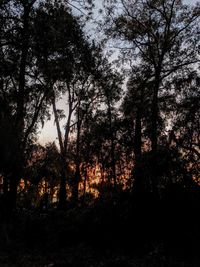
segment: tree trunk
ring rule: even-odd
[[[158,95],[160,84],[160,71],[158,71],[155,77],[155,84],[153,93],[152,110],[152,128],[151,135],[152,151],[157,151],[158,139]]]
[[[152,191],[156,194],[158,194],[158,177],[157,170],[158,160],[160,160],[157,157],[158,137],[158,119],[159,115],[158,102],[158,95],[160,84],[160,79],[161,67],[159,66],[155,76],[155,83],[153,95],[152,108],[152,134],[151,139],[153,156],[154,160],[154,166],[151,166]]]
[[[112,120],[112,115],[110,102],[108,100],[108,110],[109,126],[110,135],[111,149],[111,163],[112,177],[114,184],[114,188],[115,190],[117,185],[116,172],[116,167],[115,152],[114,135],[113,131]]]
[[[84,178],[83,191],[83,204],[85,201],[86,187],[87,183],[87,167],[85,166],[84,174]]]
[[[61,177],[60,185],[59,196],[58,208],[62,210],[64,210],[66,207],[66,198],[67,194],[66,189],[66,176],[65,172],[62,172]]]
[[[134,140],[134,150],[135,158],[134,177],[134,185],[135,189],[137,192],[141,192],[143,189],[143,181],[142,172],[140,164],[141,156],[142,153],[141,148],[142,143],[141,130],[141,114],[140,107],[138,107],[136,117],[135,127]]]
[[[136,122],[135,126],[134,141],[134,151],[135,157],[141,156],[141,150],[142,142],[142,138],[141,134],[142,136],[141,130],[142,132],[141,121],[141,113],[140,108],[137,109]]]
[[[53,109],[56,125],[58,136],[60,148],[60,153],[62,168],[61,179],[60,183],[59,198],[58,208],[63,209],[65,209],[66,205],[66,176],[67,169],[66,156],[64,150],[63,142],[62,137],[58,115],[56,105],[55,95],[53,95],[52,100]]]
[[[77,129],[76,146],[76,155],[75,162],[76,168],[74,180],[73,186],[72,197],[74,205],[76,205],[78,201],[78,193],[80,178],[81,178],[80,171],[80,134],[81,128],[80,111],[80,101],[79,101],[77,109]]]
[[[29,24],[29,20],[31,5],[25,3],[23,6],[24,9],[23,20],[22,38],[21,39],[22,43],[21,50],[21,55],[19,71],[19,80],[17,96],[17,108],[16,123],[14,129],[16,133],[15,137],[16,139],[16,149],[14,157],[15,157],[15,163],[16,167],[14,167],[11,175],[10,184],[10,196],[12,207],[12,209],[16,207],[17,195],[17,187],[21,174],[24,164],[24,148],[23,144],[24,140],[24,124],[25,126],[24,120],[26,112],[24,103],[25,97],[26,72],[27,61],[29,45],[30,33]]]
[[[78,198],[79,196],[78,192],[80,177],[80,173],[79,164],[77,164],[76,167],[75,175],[73,183],[72,192],[72,199],[73,205],[75,205],[76,206],[78,202]]]

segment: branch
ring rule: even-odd
[[[167,77],[174,72],[180,68],[184,67],[185,66],[186,66],[200,62],[200,60],[198,60],[194,61],[186,62],[176,66],[172,69],[168,71],[168,73],[161,77],[161,81],[162,80]]]
[[[24,148],[26,145],[26,143],[28,139],[28,137],[32,130],[34,126],[37,121],[40,111],[42,107],[43,102],[46,97],[46,93],[45,92],[39,103],[36,107],[35,110],[35,112],[30,125],[29,126],[26,131],[24,139]]]
[[[182,28],[173,36],[172,37],[170,40],[170,43],[172,41],[173,42],[180,33],[188,28],[195,20],[199,18],[199,16],[197,16],[192,19],[191,20],[191,21]]]

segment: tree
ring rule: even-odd
[[[108,128],[109,139],[110,143],[111,168],[111,179],[113,179],[114,185],[115,190],[116,188],[117,183],[116,170],[116,161],[115,157],[116,135],[117,129],[115,129],[117,113],[116,115],[114,105],[119,101],[121,93],[121,89],[122,81],[121,77],[118,72],[112,72],[111,68],[109,71],[109,66],[107,66],[104,70],[105,74],[107,75],[103,75],[102,80],[103,84],[102,85],[104,100],[105,104],[107,108]]]
[[[35,6],[36,0],[26,2],[25,1],[5,1],[0,8],[1,32],[0,44],[1,62],[1,66],[0,70],[1,74],[0,99],[5,103],[2,107],[1,114],[2,119],[0,127],[4,133],[9,132],[9,138],[5,137],[6,143],[3,143],[4,150],[7,162],[11,162],[9,166],[4,166],[3,174],[4,178],[4,182],[9,184],[12,205],[14,208],[16,203],[17,187],[18,183],[23,170],[26,159],[26,149],[33,140],[37,129],[38,122],[46,116],[47,106],[48,90],[40,83],[36,67],[35,68],[36,58],[34,51],[33,37]]]
[[[126,117],[133,125],[132,131],[134,131],[133,136],[133,148],[135,157],[140,157],[142,153],[142,145],[144,137],[144,128],[148,130],[150,107],[151,102],[152,98],[152,95],[150,91],[150,87],[152,86],[150,79],[152,73],[150,69],[144,65],[140,65],[137,67],[133,68],[131,72],[131,76],[127,83],[127,90],[122,105],[122,111]]]
[[[61,3],[57,3],[57,5],[52,5],[51,3],[47,5],[42,4],[37,16],[37,38],[36,42],[38,46],[39,67],[43,75],[43,80],[50,89],[51,93],[51,99],[58,135],[61,159],[63,167],[62,172],[62,176],[60,190],[60,207],[64,207],[66,199],[66,182],[68,174],[69,165],[68,148],[70,131],[72,126],[76,124],[78,128],[77,135],[77,176],[78,178],[79,160],[78,153],[79,147],[79,134],[81,125],[80,114],[81,102],[84,101],[88,94],[92,95],[91,90],[94,92],[92,84],[92,77],[94,70],[96,67],[95,62],[93,59],[93,54],[96,48],[85,39],[80,21],[76,17],[72,15],[70,9],[65,5]],[[63,118],[63,111],[57,109],[57,99],[61,97],[67,99],[67,116],[64,135],[63,136],[60,124],[60,119]],[[72,119],[75,112],[76,111],[78,122],[72,124]],[[74,196],[77,186],[77,182],[73,185],[74,191]],[[44,30],[41,36],[41,26]]]
[[[117,177],[116,168],[117,160],[116,156],[117,136],[118,129],[117,125],[118,117],[117,110],[115,106],[119,99],[122,92],[121,87],[122,79],[120,74],[111,67],[106,58],[105,59],[100,54],[98,58],[99,62],[98,67],[94,77],[97,84],[97,93],[94,102],[90,96],[85,104],[85,106],[87,111],[82,118],[81,153],[81,162],[85,164],[85,166],[92,166],[94,170],[98,166],[101,170],[102,185],[106,179],[108,184],[116,189],[117,183]],[[103,176],[106,171],[107,173],[107,178]],[[87,152],[87,156],[83,155]]]
[[[152,71],[152,92],[151,123],[151,136],[152,150],[156,152],[158,141],[158,131],[159,103],[158,98],[164,81],[179,71],[198,62],[197,52],[199,43],[199,33],[198,29],[199,21],[199,5],[192,7],[182,4],[182,1],[171,0],[159,1],[128,1],[122,0],[112,4],[106,10],[107,14],[113,12],[117,16],[111,16],[110,20],[108,15],[105,23],[107,26],[107,34],[123,41],[128,45],[123,49],[123,53],[127,55],[125,52],[127,47],[127,53],[137,59],[136,64],[141,60],[151,67]],[[120,6],[120,12],[118,12]]]
[[[180,94],[176,101],[175,109],[174,114],[172,120],[173,121],[171,130],[169,136],[169,145],[179,150],[183,157],[186,165],[194,180],[198,183],[199,177],[199,159],[200,161],[199,144],[200,139],[199,132],[199,111],[200,113],[199,104],[199,98],[200,94],[199,87],[199,76],[197,72],[193,72],[185,73],[183,76],[179,76],[174,79],[175,86],[179,88]]]
[[[25,185],[23,189],[23,206],[28,208],[32,207],[37,208],[45,195],[48,196],[49,202],[48,204],[53,204],[54,198],[58,190],[59,186],[62,167],[60,160],[60,154],[54,142],[53,143],[49,143],[44,146],[38,145],[34,145],[31,150],[29,154],[29,158],[28,163],[25,169],[25,174],[24,181]]]

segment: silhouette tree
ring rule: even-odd
[[[200,113],[199,104],[199,75],[195,72],[190,72],[188,73],[184,73],[184,76],[179,76],[174,79],[175,86],[179,88],[180,92],[179,98],[176,99],[176,103],[175,107],[177,112],[174,112],[173,123],[172,129],[169,136],[169,142],[172,147],[176,147],[180,152],[183,156],[186,162],[185,163],[190,171],[194,179],[198,182],[199,176],[199,162],[200,158],[199,149],[199,111]]]
[[[38,205],[41,200],[41,196],[47,195],[49,200],[49,205],[56,201],[57,196],[56,195],[59,187],[61,174],[62,172],[62,168],[60,160],[60,155],[55,143],[48,143],[44,147],[40,145],[34,146],[30,152],[30,157],[27,165],[25,171],[25,175],[24,182],[28,185],[24,187],[24,196],[23,207],[27,207],[27,208],[40,206]]]
[[[185,5],[180,1],[173,0],[157,1],[123,1],[114,2],[106,8],[106,12],[107,16],[105,21],[106,31],[107,34],[122,41],[127,45],[123,47],[123,55],[131,56],[136,59],[136,66],[141,59],[152,68],[152,89],[151,128],[151,136],[152,150],[156,151],[158,142],[158,125],[159,103],[158,98],[164,81],[174,74],[178,71],[198,62],[197,49],[199,42],[199,35],[198,31],[199,19],[199,5],[193,7]],[[112,11],[113,16],[108,16]],[[126,54],[126,47],[128,52]],[[120,13],[118,11],[120,7]]]
[[[67,5],[62,4],[52,5],[51,3],[47,5],[43,5],[38,14],[37,23],[37,31],[38,57],[40,57],[39,66],[43,74],[43,78],[51,92],[51,99],[58,135],[61,159],[63,166],[63,171],[60,189],[60,207],[64,207],[66,199],[66,182],[68,174],[69,163],[68,150],[69,137],[72,126],[77,125],[77,151],[76,164],[77,174],[74,180],[73,193],[74,199],[77,199],[78,193],[77,189],[78,185],[79,176],[79,138],[81,123],[80,114],[81,102],[86,100],[88,94],[92,97],[91,89],[94,94],[92,77],[96,67],[93,54],[95,54],[95,46],[87,41],[84,36],[82,27],[78,19],[73,16]],[[67,117],[64,135],[62,133],[60,122],[63,112],[57,109],[57,99],[61,97],[67,98]],[[76,111],[77,117],[77,123],[72,123],[73,114]],[[40,28],[44,27],[44,32],[41,34]]]
[[[11,195],[12,206],[14,207],[16,203],[17,187],[20,177],[23,172],[23,167],[26,160],[26,150],[33,138],[37,128],[38,122],[44,119],[47,114],[47,104],[46,100],[48,95],[48,90],[46,90],[40,82],[35,63],[37,59],[34,53],[33,35],[35,7],[36,1],[25,2],[23,1],[3,1],[0,11],[1,29],[0,47],[1,59],[1,99],[5,104],[2,113],[5,119],[5,112],[10,124],[2,122],[1,129],[5,134],[8,128],[10,134],[9,139],[3,139],[7,140],[6,153],[8,157],[7,160],[10,164],[10,169],[5,170],[4,175],[4,181],[9,184],[9,188]]]

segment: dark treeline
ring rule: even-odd
[[[179,0],[118,0],[102,1],[102,8],[99,12],[100,21],[95,21],[97,9],[94,1],[28,0],[0,0],[0,249],[0,266],[140,266],[199,266],[200,260],[198,253],[200,239],[199,220],[200,198],[200,73],[200,5],[187,5]],[[57,139],[44,145],[38,142],[39,133],[49,119],[53,119],[57,134]],[[92,24],[103,36],[102,40],[97,40],[94,33],[88,37],[87,32]],[[110,45],[114,51],[114,56],[108,57]]]

